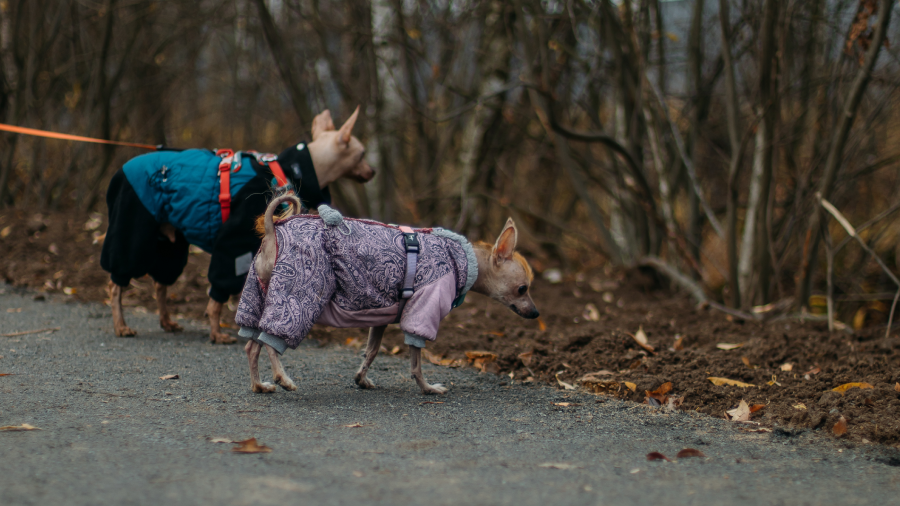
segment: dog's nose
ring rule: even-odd
[[[539,317],[540,315],[539,311],[537,309],[533,309],[526,317],[526,318],[531,319],[535,319]]]

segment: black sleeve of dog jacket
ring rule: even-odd
[[[256,218],[265,213],[268,201],[271,196],[271,182],[273,175],[269,169],[253,160],[252,165],[258,176],[253,178],[232,198],[231,215],[218,232],[212,254],[208,275],[211,286],[209,295],[215,301],[225,303],[230,296],[241,292],[253,257],[261,246],[261,238],[257,236],[254,227]],[[278,162],[295,188],[299,188],[299,196],[307,208],[314,208],[323,203],[331,203],[329,189],[320,189],[317,177],[305,142],[284,150],[278,158]]]
[[[148,274],[156,281],[164,285],[172,285],[181,274],[187,262],[189,246],[181,232],[176,232],[176,240],[174,244],[159,232],[159,225],[149,211],[145,208],[121,168],[112,178],[106,196],[109,221],[106,236],[103,243],[100,262],[103,269],[110,273],[112,281],[120,286],[128,286],[131,280]]]

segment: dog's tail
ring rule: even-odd
[[[301,212],[301,202],[292,192],[281,196],[277,197],[270,202],[264,215],[259,216],[255,223],[256,233],[262,237],[271,236],[274,232],[274,216],[276,211],[281,204],[287,203],[291,206],[290,210],[280,216],[282,219]]]

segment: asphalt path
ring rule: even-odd
[[[62,299],[34,300],[34,294],[0,284],[0,334],[59,327],[57,331],[0,338],[0,379],[0,426],[29,424],[42,430],[0,432],[0,505],[192,504],[453,505],[645,505],[900,504],[900,454],[892,448],[833,440],[815,431],[746,432],[750,427],[689,412],[665,413],[646,406],[541,385],[512,382],[507,377],[424,365],[425,378],[451,387],[446,396],[422,396],[408,377],[408,363],[399,357],[379,356],[369,374],[379,388],[360,391],[351,380],[361,353],[349,348],[306,343],[282,358],[300,390],[263,395],[250,393],[246,359],[241,347],[208,345],[201,322],[182,321],[186,331],[171,335],[160,330],[153,314],[128,314],[128,323],[140,333],[136,339],[114,338],[109,307],[68,302]],[[216,438],[242,440],[252,437],[273,450],[267,454],[232,453],[233,444],[213,442]],[[674,458],[684,447],[703,451],[705,458]],[[649,452],[662,452],[673,461],[647,461]],[[262,359],[262,375],[269,376],[267,360]],[[159,379],[175,373],[180,379]]]

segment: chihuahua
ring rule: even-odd
[[[315,117],[312,124],[312,141],[292,146],[277,156],[252,153],[237,153],[225,159],[229,151],[188,150],[184,151],[163,150],[133,158],[114,176],[107,193],[109,227],[103,245],[100,265],[112,275],[108,286],[116,337],[136,336],[136,331],[127,326],[122,309],[122,292],[132,279],[149,274],[154,281],[160,326],[171,333],[183,329],[170,318],[167,306],[167,289],[180,276],[187,261],[189,244],[193,244],[212,254],[208,277],[211,285],[207,309],[211,343],[233,344],[237,340],[221,331],[220,320],[223,304],[242,289],[253,253],[260,247],[260,239],[254,232],[255,221],[266,209],[266,194],[276,174],[274,164],[282,174],[280,183],[296,189],[305,206],[314,207],[331,201],[327,186],[342,177],[365,183],[374,177],[374,171],[366,161],[364,145],[351,133],[359,115],[359,107],[338,131],[335,127],[330,112],[326,110]],[[225,183],[220,184],[223,165],[231,168]],[[227,203],[222,203],[222,193],[230,186],[230,197]]]
[[[366,220],[346,219],[327,205],[318,206],[319,216],[295,214],[302,206],[294,195],[282,195],[272,201],[257,227],[264,233],[261,247],[251,267],[236,315],[236,322],[242,327],[238,335],[250,339],[244,348],[249,359],[252,392],[273,393],[277,384],[290,391],[297,388],[285,372],[278,356],[288,348],[295,349],[316,323],[337,327],[370,327],[365,356],[354,378],[359,388],[374,388],[366,375],[380,348],[386,325],[398,322],[409,347],[411,374],[424,395],[446,393],[444,385],[426,383],[421,370],[421,349],[436,338],[440,320],[463,301],[468,290],[488,296],[525,318],[537,318],[539,314],[529,290],[534,276],[526,260],[516,252],[517,230],[511,217],[493,245],[482,242],[471,244],[462,236],[440,228],[415,230]],[[275,385],[259,381],[258,359],[264,344],[272,364]],[[291,207],[276,222],[275,211],[283,203]]]

